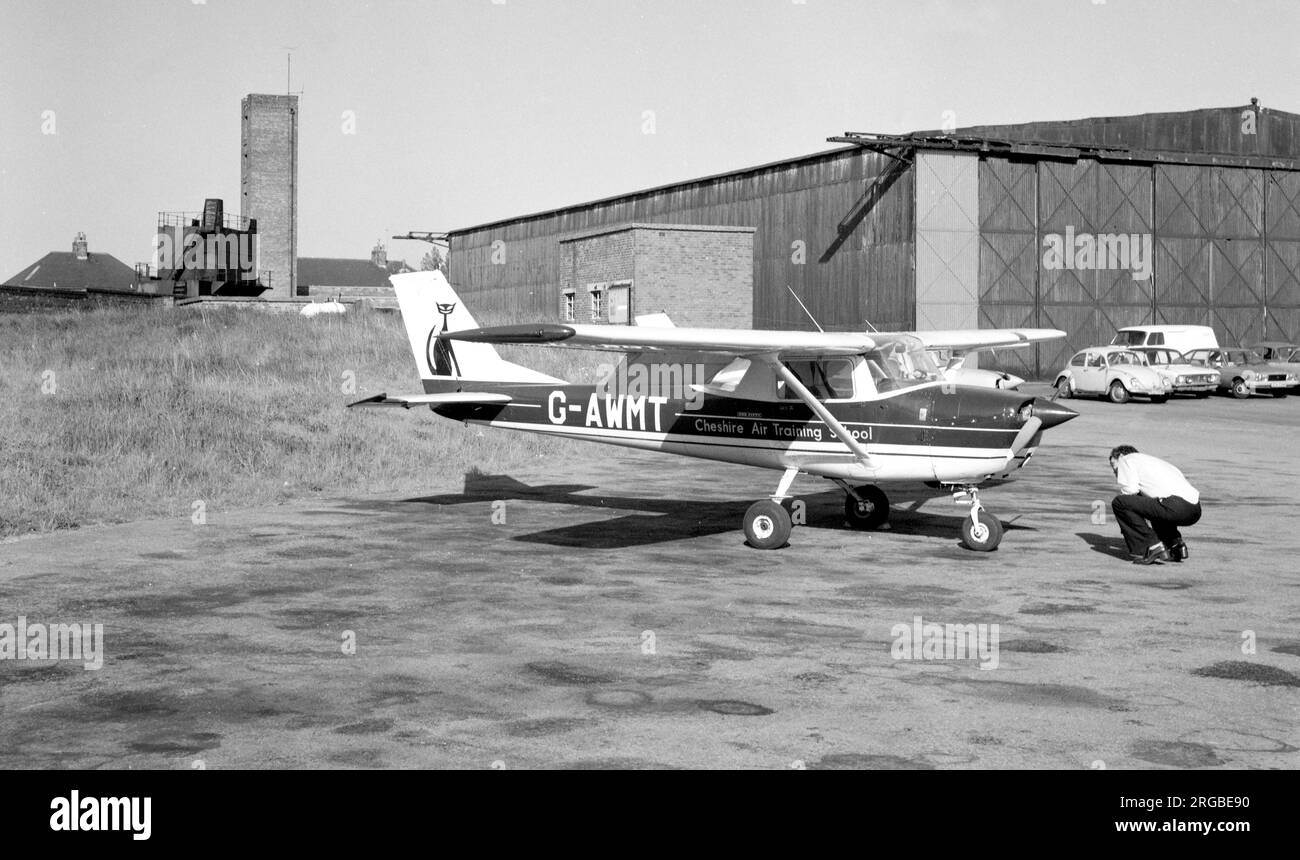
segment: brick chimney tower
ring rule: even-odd
[[[72,251],[77,260],[88,260],[88,244],[85,232],[78,232],[72,244]]]
[[[387,271],[387,264],[388,264],[386,248],[382,242],[378,240],[372,251],[371,258],[372,263],[376,266]]]

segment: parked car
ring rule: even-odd
[[[1140,347],[1133,350],[1143,355],[1149,365],[1172,382],[1174,394],[1190,394],[1200,398],[1207,397],[1218,389],[1219,382],[1219,373],[1209,368],[1190,364],[1182,354],[1176,350],[1162,347]]]
[[[1286,396],[1287,390],[1297,385],[1297,377],[1280,367],[1269,364],[1264,358],[1251,349],[1235,347],[1231,348],[1193,350],[1186,356],[1192,364],[1215,369],[1220,373],[1219,390],[1231,392],[1237,398],[1247,398],[1256,393],[1269,393],[1276,397]]]
[[[1300,345],[1274,341],[1266,341],[1255,344],[1251,347],[1267,361],[1286,370],[1300,378]],[[1292,388],[1291,393],[1296,393],[1296,389]]]
[[[953,355],[951,350],[936,348],[928,351],[941,373],[945,381],[956,384],[1005,389],[1015,389],[1025,381],[1023,379],[1008,372],[964,367],[965,355]]]
[[[1134,395],[1146,396],[1154,403],[1164,403],[1173,392],[1173,383],[1147,364],[1144,357],[1134,350],[1116,346],[1089,347],[1076,353],[1063,370],[1058,373],[1054,384],[1059,393],[1072,397],[1087,395],[1105,396],[1114,403],[1125,403]]]
[[[1167,347],[1185,354],[1194,349],[1217,348],[1219,344],[1212,328],[1201,325],[1164,325],[1130,326],[1121,328],[1112,340],[1111,345],[1134,347]]]

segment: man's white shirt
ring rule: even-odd
[[[1117,479],[1122,492],[1126,494],[1139,494],[1158,499],[1177,495],[1193,505],[1199,503],[1199,493],[1187,480],[1179,469],[1168,462],[1147,454],[1135,453],[1121,456],[1117,462]]]

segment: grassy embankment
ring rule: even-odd
[[[611,456],[618,450],[506,431],[486,431],[438,418],[425,410],[346,410],[345,403],[376,393],[417,393],[421,389],[399,316],[361,312],[313,318],[246,310],[103,310],[0,317],[0,536],[164,516],[190,517],[192,502],[202,500],[209,516],[221,510],[279,503],[320,493],[427,492],[435,474],[509,470],[551,455],[560,470],[568,456]],[[591,381],[591,354],[542,349],[515,353],[509,357],[570,381]]]

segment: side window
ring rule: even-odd
[[[848,359],[831,359],[827,360],[798,360],[785,362],[785,365],[812,394],[819,399],[845,399],[853,397],[852,361]],[[785,399],[799,399],[797,394],[782,382],[778,383],[781,395]]]
[[[1165,341],[1165,337],[1163,332],[1154,332],[1149,335],[1148,344],[1158,346],[1164,345]]]
[[[1086,354],[1082,353],[1078,353],[1070,360],[1070,365],[1079,367],[1084,366],[1087,358]]]
[[[1100,367],[1104,365],[1100,354],[1091,354],[1087,356],[1086,367]]]

